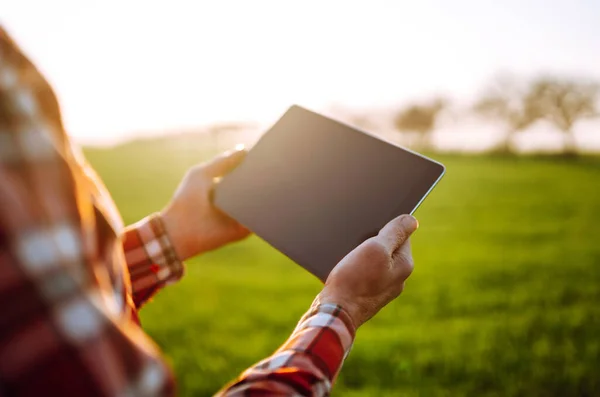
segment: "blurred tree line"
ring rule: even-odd
[[[541,77],[522,83],[512,76],[505,76],[499,78],[483,91],[482,95],[470,106],[469,111],[485,119],[501,123],[505,129],[502,141],[494,150],[499,153],[514,153],[516,150],[514,141],[517,135],[538,121],[546,120],[563,134],[563,155],[576,155],[578,150],[573,131],[574,125],[581,120],[600,116],[598,101],[600,92],[600,85],[593,80],[582,78]],[[434,98],[426,102],[410,104],[396,113],[393,124],[397,130],[412,137],[412,146],[419,150],[430,150],[434,148],[432,136],[442,111],[449,108],[451,102],[445,98]]]

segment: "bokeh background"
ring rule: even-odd
[[[416,269],[403,295],[360,330],[333,394],[339,396],[600,396],[600,72],[600,3],[592,0],[516,1],[493,2],[484,0],[243,2],[141,1],[60,1],[10,0],[3,2],[0,19],[50,80],[60,97],[66,126],[105,181],[128,224],[164,206],[187,168],[239,143],[251,145],[287,107],[295,102],[424,153],[446,164],[447,174],[416,213],[422,226],[413,238]],[[190,261],[186,278],[162,292],[142,312],[143,326],[163,350],[176,371],[181,396],[209,396],[247,367],[272,352],[288,335],[321,287],[317,280],[255,236]]]

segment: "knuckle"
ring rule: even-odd
[[[382,242],[375,238],[371,238],[364,243],[363,247],[364,253],[373,259],[377,260],[383,257],[387,258],[388,256],[386,248]]]
[[[188,171],[187,178],[191,180],[196,184],[204,184],[208,183],[211,179],[209,176],[209,173],[206,167],[202,165],[195,165]]]
[[[397,219],[395,223],[391,225],[390,229],[392,229],[388,231],[388,236],[394,240],[395,241],[401,243],[407,238],[407,235],[404,227],[402,223],[402,217]]]
[[[401,243],[405,241],[407,239],[407,235],[405,231],[402,227],[400,227],[396,229],[395,234],[395,240]]]
[[[407,275],[411,275],[413,273],[415,265],[414,266],[414,261],[411,259],[406,263]]]
[[[206,164],[197,164],[190,169],[190,174],[196,176],[200,176],[202,177],[206,175],[208,171],[208,168]]]
[[[412,258],[410,257],[403,262],[403,272],[406,278],[407,278],[413,273],[414,269],[414,262]]]
[[[184,178],[189,180],[192,179],[197,179],[199,175],[203,174],[203,167],[200,165],[195,165],[191,167],[190,167],[185,174]]]
[[[398,268],[400,277],[404,279],[408,278],[412,273],[414,269],[414,262],[411,255],[403,253],[399,255],[395,260],[397,268]]]

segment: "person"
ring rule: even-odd
[[[157,347],[143,331],[138,318],[138,311],[160,289],[179,280],[185,274],[183,260],[246,237],[250,232],[214,207],[209,200],[214,179],[226,174],[243,160],[245,153],[242,149],[227,153],[189,170],[165,209],[125,228],[109,194],[80,151],[65,134],[58,104],[52,89],[4,30],[0,29],[0,396],[163,396],[175,394],[174,378]],[[270,357],[253,366],[218,392],[218,396],[327,396],[353,343],[356,330],[399,294],[413,268],[408,236],[419,226],[413,216],[405,215],[391,221],[374,237],[368,239],[337,264],[322,289],[287,341]]]

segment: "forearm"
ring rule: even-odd
[[[331,304],[319,305],[317,301],[309,311],[305,314],[288,340],[270,357],[260,362],[246,371],[233,383],[220,392],[218,396],[243,396],[254,393],[272,396],[294,396],[298,395],[313,396],[324,396],[329,395],[331,388],[352,345],[355,334],[355,328],[347,312],[337,305]]]

